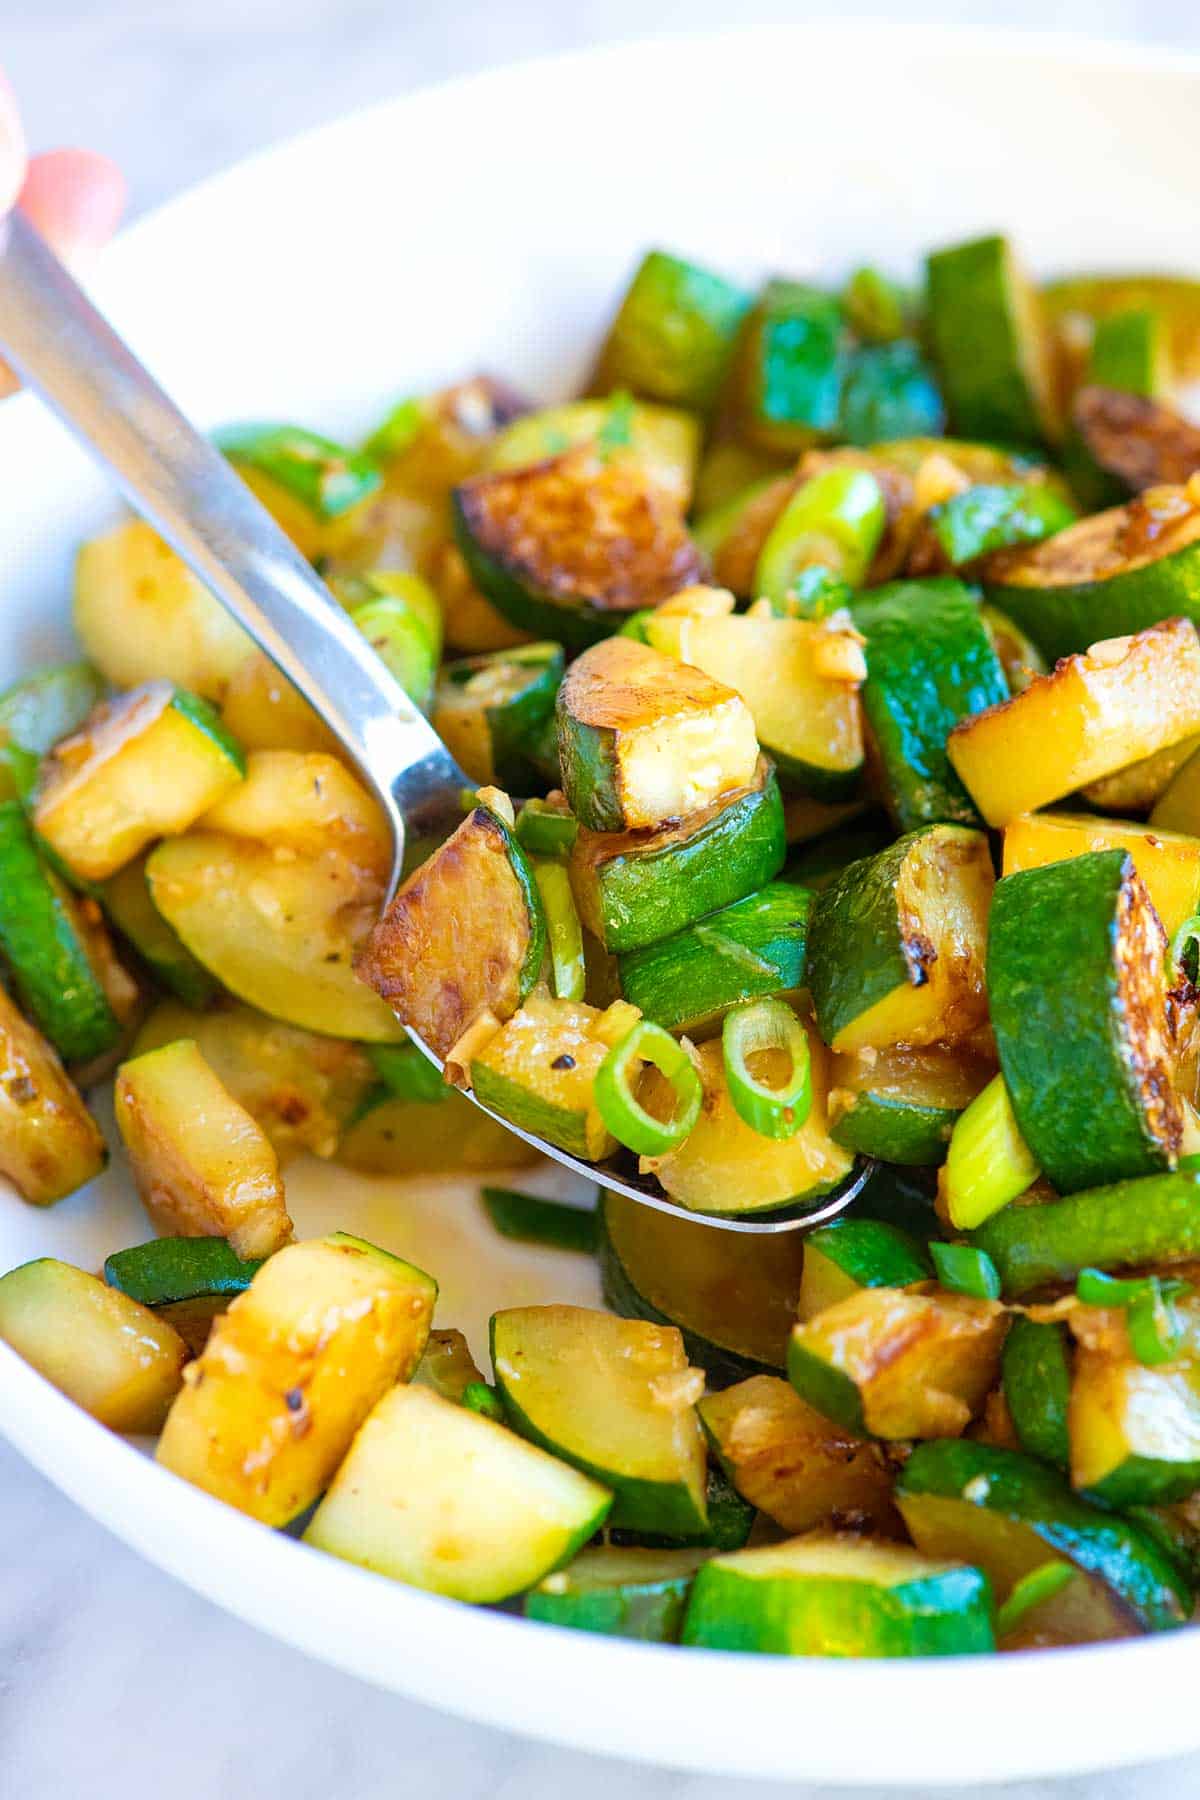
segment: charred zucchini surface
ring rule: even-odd
[[[484,595],[518,628],[550,636],[577,650],[616,629],[624,617],[704,578],[704,560],[687,535],[678,496],[648,477],[641,466],[583,447],[529,468],[477,476],[456,489],[453,498],[455,536],[468,568]]]
[[[541,903],[524,855],[505,822],[487,808],[477,807],[435,855],[412,875],[395,896],[356,963],[357,973],[383,998],[404,1024],[412,1027],[437,1055],[444,1058],[466,1031],[486,1011],[499,1022],[512,1015],[533,986],[540,971],[545,939]]]

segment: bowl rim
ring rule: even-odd
[[[925,1715],[931,1672],[926,1661],[753,1658],[717,1651],[680,1655],[674,1648],[570,1632],[432,1596],[330,1557],[260,1525],[178,1479],[91,1419],[0,1342],[0,1432],[53,1483],[138,1552],[248,1622],[352,1674],[482,1722],[577,1748],[709,1773],[929,1785],[969,1778],[980,1783],[1106,1767],[1174,1755],[1200,1746],[1200,1719],[1190,1725],[1189,1697],[1200,1669],[1200,1634],[1189,1631],[993,1660],[984,1683],[978,1658],[938,1658],[936,1676],[942,1708],[927,1761],[908,1759],[898,1783],[894,1751],[864,1741],[887,1733],[859,1734],[852,1760],[785,1767],[778,1748],[723,1742],[711,1723],[750,1673],[756,1712],[790,1718],[798,1699],[853,1726],[865,1698],[877,1707],[886,1665],[887,1710],[896,1721]],[[970,58],[1080,71],[1117,70],[1200,85],[1200,53],[1083,34],[962,25],[906,24],[861,15],[676,34],[645,34],[454,76],[383,99],[279,140],[231,163],[139,216],[99,259],[90,283],[100,294],[119,289],[124,265],[163,227],[201,200],[356,130],[381,128],[394,116],[469,100],[473,92],[535,77],[551,80],[597,64],[714,49],[725,43],[845,42],[849,33]],[[696,1741],[657,1741],[653,1720],[627,1721],[620,1743],[607,1742],[602,1709],[586,1706],[587,1691],[662,1687],[668,1670],[687,1669],[680,1702]],[[981,1685],[994,1713],[1000,1681],[1011,1715],[1036,1724],[1029,1745],[1005,1744],[1002,1760],[986,1770],[956,1721],[978,1714]],[[1058,1692],[1085,1694],[1095,1750],[1057,1741],[1054,1714]],[[1155,1708],[1156,1743],[1124,1742],[1130,1682],[1173,1698]],[[462,1667],[491,1659],[493,1681],[462,1692]],[[0,440],[37,404],[27,395],[6,405]],[[397,1638],[422,1642],[422,1655],[396,1665]]]

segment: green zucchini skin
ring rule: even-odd
[[[27,801],[35,785],[38,762],[60,739],[79,729],[103,696],[105,684],[89,663],[81,661],[40,670],[0,694],[0,800],[17,797]]]
[[[224,1238],[160,1238],[110,1255],[103,1266],[106,1283],[151,1308],[208,1298],[232,1299],[247,1289],[264,1259],[240,1259]]]
[[[69,905],[41,856],[20,802],[13,800],[0,803],[0,951],[8,964],[20,1004],[66,1062],[86,1062],[109,1051],[118,1040],[121,1030],[70,914]]]
[[[100,902],[112,923],[165,988],[191,1008],[203,1011],[219,992],[219,983],[186,947],[173,928],[154,905],[147,882],[144,856],[127,865],[99,887]]]
[[[1148,309],[1131,309],[1098,320],[1080,388],[1096,386],[1151,399],[1161,396],[1166,362],[1164,337],[1160,315]],[[1102,466],[1090,448],[1086,428],[1074,411],[1062,446],[1062,463],[1073,491],[1090,512],[1122,503],[1129,495],[1129,486],[1114,472]]]
[[[684,1623],[682,1642],[717,1650],[792,1655],[846,1655],[890,1657],[980,1654],[994,1650],[990,1585],[978,1569],[962,1566],[915,1574],[910,1581],[885,1585],[871,1581],[825,1578],[807,1569],[797,1579],[781,1567],[777,1575],[757,1576],[733,1557],[707,1562],[696,1574]],[[791,1546],[778,1546],[781,1561]]]
[[[432,1104],[443,1103],[453,1094],[441,1072],[415,1044],[365,1044],[363,1049],[387,1097],[404,1101]]]
[[[1065,1472],[1069,1468],[1070,1452],[1068,1421],[1071,1375],[1070,1333],[1062,1322],[1040,1323],[1021,1315],[1013,1318],[1002,1355],[1002,1387],[1014,1429],[1024,1451]]]
[[[761,447],[784,454],[797,454],[820,437],[835,433],[839,422],[844,361],[841,308],[834,297],[814,287],[787,280],[772,280],[766,284],[744,328],[732,377],[743,434]]]
[[[632,951],[671,936],[706,916],[760,889],[778,873],[787,856],[783,804],[774,770],[764,763],[761,782],[698,816],[698,825],[645,834],[639,843],[630,838],[630,849],[600,864],[589,877],[596,882],[595,909],[580,904],[585,923],[596,919],[605,948],[616,953]]]
[[[866,638],[867,678],[860,692],[865,716],[876,743],[889,807],[901,832],[938,821],[978,826],[979,814],[946,755],[946,739],[959,720],[1008,699],[1009,691],[1001,665],[982,622],[972,590],[950,577],[890,583],[859,600],[852,610],[856,625]]]
[[[353,451],[305,428],[286,424],[248,423],[228,426],[215,433],[216,446],[235,464],[241,464],[269,478],[319,520],[335,519],[376,491],[383,478],[378,464],[367,454]]]
[[[1139,567],[1119,570],[1105,578],[1065,582],[1015,582],[983,572],[984,597],[1025,631],[1049,661],[1080,651],[1098,640],[1135,633],[1170,617],[1181,616],[1200,624],[1200,534],[1191,541]],[[1068,532],[1050,539],[1046,549],[1065,542]],[[1036,570],[1037,547],[1030,551],[1027,567]],[[1068,531],[1086,530],[1091,520],[1085,520]]]
[[[939,436],[946,424],[945,407],[935,375],[912,339],[900,339],[893,342],[860,346],[850,353],[844,372],[840,408],[840,436],[851,444],[866,446],[918,436]]]
[[[968,564],[991,552],[1021,544],[1038,542],[1075,522],[1079,515],[1049,483],[1028,483],[1023,485],[1001,484],[980,484],[962,491],[931,509],[929,516],[934,535],[949,562],[956,567]]]
[[[507,792],[522,793],[538,784],[537,754],[548,721],[553,733],[555,700],[564,672],[565,656],[559,644],[536,644],[495,652],[489,652],[444,663],[439,674],[437,686],[462,684],[493,667],[516,665],[528,669],[528,683],[507,699],[483,708],[491,744],[495,782]]]
[[[639,397],[704,413],[710,409],[723,381],[739,330],[753,299],[747,291],[712,271],[661,250],[652,250],[643,258],[623,298],[602,349],[591,387],[596,393],[625,388]]]
[[[946,1107],[921,1104],[865,1089],[857,1093],[854,1104],[840,1117],[829,1133],[834,1141],[865,1156],[877,1157],[885,1162],[908,1167],[933,1167],[944,1162],[957,1111]]]
[[[1138,1079],[1144,1045],[1134,1037],[1143,1022],[1129,1019],[1118,979],[1122,956],[1117,942],[1134,867],[1127,851],[1115,849],[1016,872],[997,883],[990,915],[986,973],[989,1005],[1002,1071],[1021,1133],[1048,1179],[1063,1194],[1148,1175],[1168,1167],[1179,1137],[1171,1138],[1169,1110],[1160,1133],[1154,1130],[1155,1109],[1165,1106],[1154,1075],[1169,1089],[1169,1070],[1149,1070]],[[1139,943],[1131,954],[1149,954]]]
[[[985,1250],[1000,1271],[1006,1298],[1016,1299],[1052,1284],[1072,1284],[1087,1266],[1113,1272],[1189,1261],[1200,1257],[1200,1171],[1180,1170],[1099,1187],[1039,1205],[1005,1209],[969,1235],[972,1243]]]
[[[692,1579],[703,1558],[702,1553],[679,1550],[660,1551],[600,1549],[582,1552],[568,1570],[550,1576],[523,1598],[524,1617],[546,1624],[655,1643],[677,1643]],[[602,1558],[612,1565],[606,1570]]]
[[[812,1353],[793,1338],[788,1347],[787,1377],[801,1398],[824,1417],[860,1437],[869,1437],[861,1394],[855,1382],[839,1368]]]
[[[647,1017],[670,1031],[694,1032],[745,1000],[794,991],[804,983],[808,924],[813,897],[807,889],[789,882],[775,881],[663,940],[619,957],[621,993]]]
[[[858,1287],[900,1287],[930,1279],[934,1271],[926,1247],[901,1228],[882,1221],[854,1216],[841,1218],[808,1234],[805,1245],[833,1263]]]
[[[680,1536],[664,1536],[651,1533],[614,1528],[610,1537],[615,1544],[667,1550],[704,1549],[724,1553],[745,1547],[757,1516],[756,1508],[739,1494],[719,1464],[710,1463],[707,1470],[705,1498],[708,1516],[707,1528]]]
[[[506,1238],[563,1250],[591,1253],[597,1248],[597,1214],[561,1202],[513,1190],[485,1186],[480,1190],[484,1207],[495,1230]]]
[[[898,1478],[896,1492],[902,1511],[907,1496],[932,1495],[979,1505],[1020,1522],[1043,1539],[1048,1547],[1108,1584],[1148,1631],[1171,1629],[1187,1621],[1193,1598],[1174,1565],[1155,1544],[1126,1520],[1092,1506],[1075,1495],[1060,1474],[1024,1454],[972,1441],[944,1439],[918,1444]]]
[[[1039,401],[1030,384],[1029,369],[1035,355],[1021,311],[1020,282],[1005,238],[989,236],[934,253],[927,258],[927,327],[953,430],[959,436],[1026,446],[1036,445],[1044,439],[1045,426]]]

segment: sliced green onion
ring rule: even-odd
[[[532,858],[534,877],[542,900],[547,926],[547,937],[554,993],[558,998],[577,1001],[584,999],[586,975],[581,927],[565,864],[557,859]]]
[[[1200,914],[1193,914],[1183,921],[1176,931],[1172,939],[1169,952],[1171,965],[1194,984],[1200,982]]]
[[[853,587],[862,584],[886,527],[886,503],[878,480],[865,469],[833,468],[813,477],[796,491],[769,532],[754,572],[754,594],[768,599],[774,605],[784,601],[791,586],[804,569],[820,563],[834,571]]]
[[[498,1392],[484,1380],[470,1381],[463,1390],[460,1403],[467,1409],[500,1423],[505,1423],[505,1412]]]
[[[930,509],[928,516],[933,534],[947,560],[956,568],[999,549],[1042,541],[1077,521],[1079,514],[1054,489],[1040,482],[1021,485],[981,484],[965,489]]]
[[[724,1071],[731,1101],[739,1117],[757,1134],[772,1139],[790,1139],[808,1119],[812,1103],[811,1059],[808,1036],[791,1008],[780,998],[765,998],[738,1006],[725,1016],[722,1035]],[[751,1074],[749,1057],[767,1051],[781,1051],[791,1059],[787,1080],[775,1087]]]
[[[1076,1284],[1076,1297],[1081,1303],[1092,1306],[1116,1309],[1125,1308],[1147,1291],[1148,1278],[1142,1277],[1125,1279],[1112,1276],[1096,1268],[1088,1267],[1079,1272]]]
[[[685,1141],[699,1117],[702,1100],[701,1082],[686,1050],[662,1028],[643,1018],[608,1053],[596,1073],[593,1092],[597,1108],[610,1133],[622,1144],[640,1155],[650,1157],[666,1155]],[[665,1124],[643,1108],[632,1093],[631,1078],[640,1062],[651,1062],[672,1086],[678,1103],[674,1118]]]
[[[363,449],[371,457],[380,461],[386,461],[403,453],[414,443],[425,421],[428,402],[423,397],[409,396],[398,402],[364,443]]]
[[[577,819],[570,813],[551,807],[542,801],[530,800],[522,807],[516,823],[516,835],[523,848],[532,854],[542,856],[564,856],[570,852],[576,840],[579,828]]]
[[[817,563],[800,570],[782,597],[764,597],[775,616],[820,621],[850,605],[854,598],[854,590],[842,576],[825,564]]]
[[[513,1190],[483,1187],[482,1200],[493,1226],[500,1235],[517,1241],[588,1253],[595,1250],[597,1239],[597,1214],[561,1202]]]
[[[436,1104],[449,1099],[454,1093],[435,1064],[414,1044],[367,1044],[362,1047],[378,1079],[391,1098],[424,1104]]]
[[[959,1231],[973,1230],[1020,1195],[1037,1179],[1041,1171],[1021,1136],[1002,1075],[996,1075],[973,1100],[955,1122],[939,1184],[951,1223]]]
[[[995,1264],[984,1251],[971,1245],[931,1241],[929,1247],[939,1284],[946,1290],[980,1299],[999,1299],[1001,1292],[1001,1280]]]
[[[1131,1347],[1137,1360],[1145,1366],[1155,1366],[1172,1361],[1179,1354],[1183,1339],[1182,1325],[1170,1294],[1165,1291],[1165,1285],[1154,1281],[1149,1290],[1133,1300],[1127,1311],[1126,1324]]]
[[[1007,1599],[998,1609],[996,1615],[996,1636],[1000,1638],[1012,1632],[1030,1612],[1062,1591],[1079,1573],[1069,1562],[1047,1562],[1030,1571],[1015,1584]]]

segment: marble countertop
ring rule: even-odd
[[[0,1800],[142,1800],[168,1791],[174,1800],[331,1800],[378,1800],[408,1789],[432,1800],[601,1800],[750,1800],[769,1791],[757,1783],[672,1774],[563,1752],[442,1716],[331,1672],[219,1612],[118,1544],[0,1443]],[[0,54],[24,101],[34,143],[90,142],[118,157],[129,171],[134,208],[140,211],[263,144],[389,94],[465,71],[552,50],[641,34],[714,28],[731,21],[724,0],[574,0],[444,0],[429,6],[361,0],[249,0],[48,0],[20,10],[9,0],[0,34]],[[1073,30],[1200,49],[1200,15],[1193,0],[868,0],[863,11],[879,16]],[[994,1790],[1019,1800],[1189,1800],[1200,1791],[1200,1756],[1146,1770]],[[805,0],[742,0],[739,23],[821,15],[831,9]],[[801,1800],[837,1795],[883,1800],[882,1792],[796,1786],[788,1790]]]

